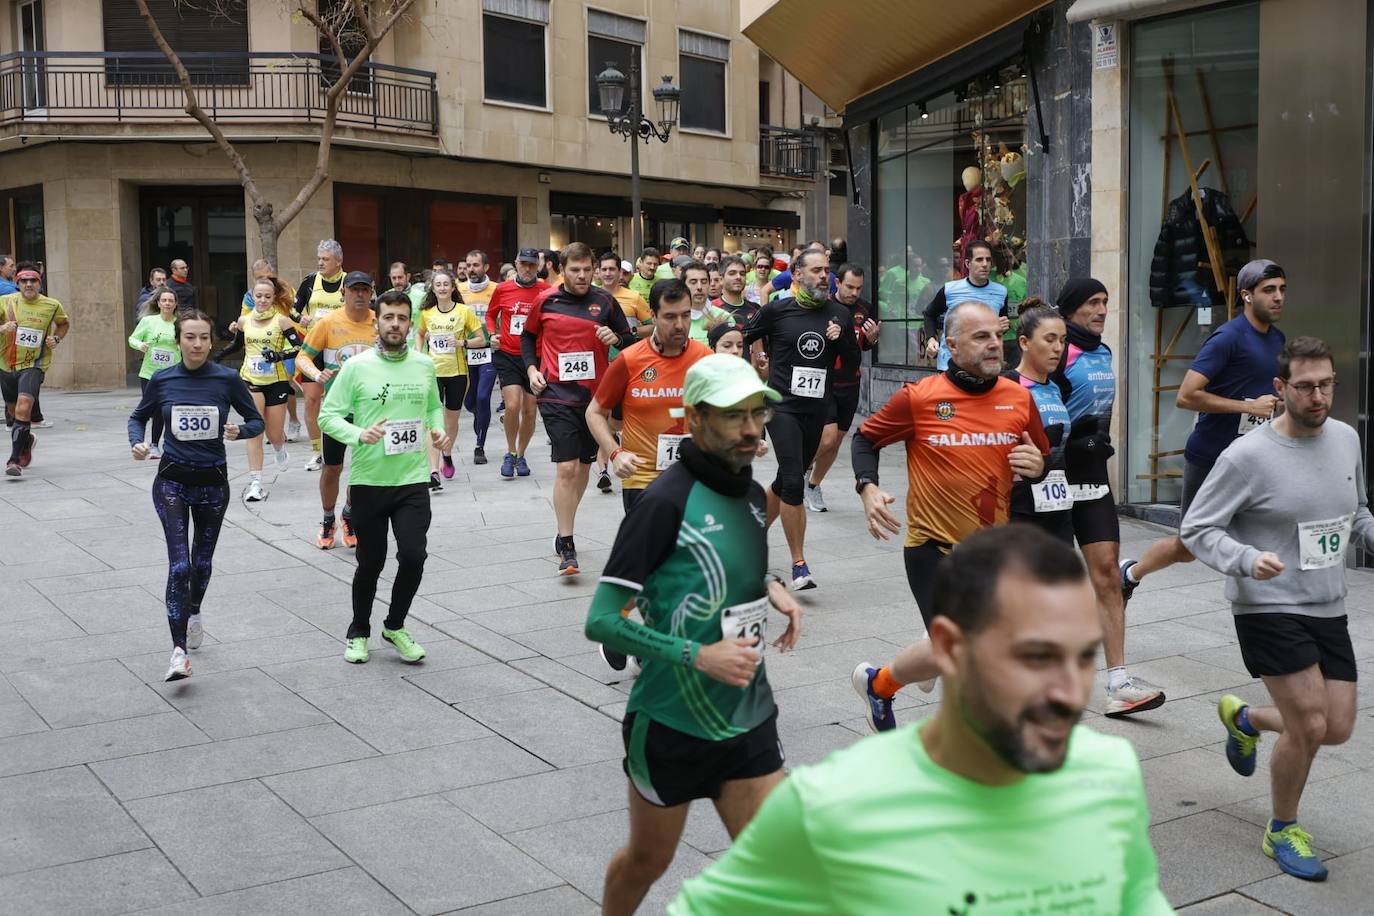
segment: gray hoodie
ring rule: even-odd
[[[1284,613],[1336,618],[1344,614],[1346,542],[1353,538],[1368,549],[1374,544],[1374,518],[1367,509],[1360,440],[1354,428],[1342,422],[1328,419],[1319,435],[1305,439],[1282,436],[1270,422],[1232,443],[1221,455],[1184,517],[1180,534],[1185,546],[1203,563],[1229,576],[1225,591],[1235,614]],[[1263,551],[1276,552],[1286,568],[1278,576],[1261,582],[1250,577],[1254,562]]]

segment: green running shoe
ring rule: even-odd
[[[1218,703],[1218,715],[1227,730],[1226,753],[1227,758],[1234,771],[1243,777],[1249,777],[1254,773],[1256,766],[1256,749],[1260,739],[1258,735],[1250,735],[1241,730],[1235,723],[1237,713],[1250,705],[1238,697],[1227,693],[1221,697]]]
[[[365,663],[369,660],[368,638],[360,636],[348,638],[344,657],[347,662],[358,664]]]
[[[1284,873],[1309,881],[1324,881],[1329,872],[1311,847],[1312,837],[1295,822],[1276,832],[1268,829],[1272,822],[1266,828],[1262,846],[1263,852],[1277,863]]]
[[[383,639],[391,643],[396,649],[404,661],[414,663],[421,661],[426,655],[425,650],[413,640],[406,630],[404,628],[397,630],[391,630],[383,629],[382,633]]]

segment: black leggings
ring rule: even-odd
[[[427,533],[431,520],[431,511],[428,482],[391,487],[353,484],[350,488],[352,526],[358,539],[356,551],[357,566],[352,585],[353,618],[347,632],[347,638],[371,636],[370,617],[380,575],[385,565],[389,526],[396,540],[398,567],[393,584],[389,611],[384,622],[385,629],[396,630],[403,627],[411,604],[420,584],[427,555]]]
[[[150,423],[151,427],[150,440],[151,445],[157,446],[160,442],[163,430],[163,419],[161,409],[153,411]],[[145,393],[151,379],[144,378],[140,378],[140,383],[141,393]]]
[[[940,560],[947,555],[947,547],[943,550],[936,542],[928,541],[920,545],[904,547],[903,556],[909,587],[915,599],[924,624],[928,630],[933,614],[934,584],[935,570]]]
[[[778,411],[767,426],[767,432],[771,435],[773,452],[778,463],[778,472],[770,488],[784,504],[796,506],[803,503],[805,475],[816,455],[825,423],[825,414],[794,413]]]
[[[208,485],[186,485],[159,475],[154,480],[152,491],[154,506],[164,529],[169,561],[165,600],[169,625],[174,645],[185,649],[188,617],[198,614],[211,577],[213,555],[230,497],[228,482]],[[195,527],[193,542],[190,530],[191,522]]]
[[[469,375],[470,381],[464,405],[474,415],[473,428],[477,447],[484,447],[492,416],[491,397],[497,374],[494,363],[489,362],[475,367],[469,365]]]

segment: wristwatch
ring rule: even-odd
[[[862,495],[864,488],[868,485],[878,486],[878,481],[871,477],[865,476],[856,479],[855,492],[860,495]]]

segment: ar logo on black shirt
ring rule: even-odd
[[[807,331],[798,337],[797,348],[799,353],[806,359],[815,359],[824,351],[825,341],[822,335],[813,331]]]

